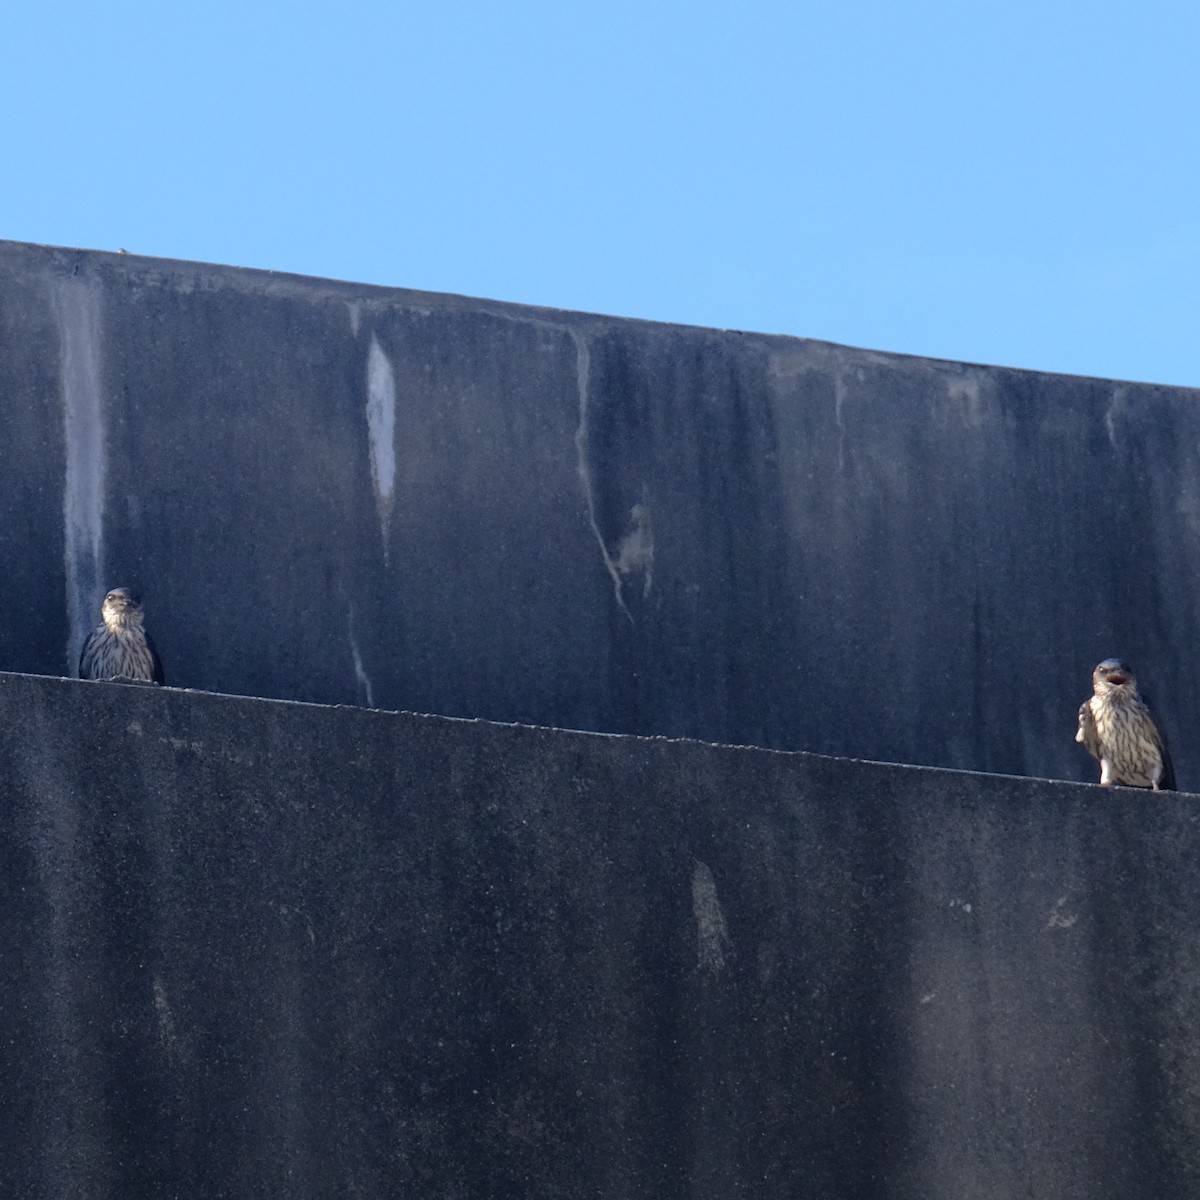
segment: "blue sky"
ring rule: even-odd
[[[653,319],[810,336],[873,348],[1043,369],[1200,386],[1200,6],[1182,3],[966,2],[606,3],[368,3],[315,6],[211,0],[189,6],[115,2],[12,6],[5,19],[0,237],[235,264]]]

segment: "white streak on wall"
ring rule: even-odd
[[[732,954],[732,946],[728,933],[726,921],[717,896],[715,881],[709,868],[705,863],[697,861],[693,871],[692,884],[693,913],[697,928],[698,967],[715,974],[725,969],[728,954]]]
[[[152,978],[153,1001],[158,1024],[160,1044],[174,1064],[181,1065],[186,1058],[175,1024],[165,985],[158,974],[154,974]]]
[[[654,554],[654,543],[651,513],[648,503],[634,504],[630,511],[630,529],[621,538],[614,564],[623,581],[629,575],[641,573],[643,581],[642,594],[644,598],[649,596],[652,586]]]
[[[367,707],[374,708],[373,690],[371,681],[365,670],[360,650],[354,630],[354,609],[347,596],[348,620],[348,638],[351,650],[356,679],[363,693]]]
[[[74,675],[83,641],[97,619],[100,596],[103,590],[103,523],[105,467],[105,436],[101,379],[100,308],[98,292],[88,280],[75,276],[58,281],[54,287],[54,305],[59,334],[66,468],[64,499],[66,605],[70,630],[67,651],[68,668]]]
[[[579,421],[575,439],[577,454],[577,468],[590,526],[599,546],[605,567],[612,581],[615,598],[619,607],[632,625],[634,620],[623,599],[621,572],[609,551],[597,522],[594,489],[589,456],[589,389],[590,353],[584,336],[571,329],[571,336],[576,346],[579,407]]]
[[[372,477],[382,534],[385,562],[388,558],[390,523],[394,500],[396,468],[394,443],[396,395],[394,372],[390,362],[373,335],[368,354],[366,414],[368,425]]]
[[[350,641],[356,678],[363,689],[365,696],[365,700],[367,708],[374,708],[373,688],[370,680],[365,672],[359,648],[355,639],[351,633]]]
[[[1128,390],[1122,386],[1115,386],[1105,416],[1105,424],[1109,442],[1114,451],[1120,451],[1118,424],[1123,416],[1123,411],[1126,405]]]
[[[978,376],[948,380],[947,391],[950,402],[958,409],[962,421],[965,426],[972,429],[981,429],[985,422],[985,415],[981,383]]]
[[[838,458],[839,472],[844,474],[845,468],[845,438],[846,432],[843,414],[843,407],[845,399],[846,387],[840,367],[834,371],[835,403],[835,418],[838,434]]]

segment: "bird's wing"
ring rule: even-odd
[[[1101,750],[1100,741],[1089,699],[1081,704],[1078,715],[1078,730],[1076,736],[1076,741],[1080,742],[1095,759],[1101,759]]]
[[[1159,781],[1159,789],[1164,790],[1177,790],[1173,765],[1161,725],[1148,698],[1144,694],[1141,698],[1146,708],[1162,760],[1162,771]]]
[[[83,644],[80,655],[77,674],[80,679],[87,679],[91,676],[85,673],[85,665],[97,636],[95,630],[87,636]]]
[[[164,675],[161,660],[158,654],[154,643],[148,632],[144,632],[145,642],[152,661],[152,678],[154,682],[160,685],[164,683]]]
[[[1176,790],[1176,783],[1173,764],[1168,750],[1164,742],[1161,750],[1163,767],[1159,782],[1159,790]]]

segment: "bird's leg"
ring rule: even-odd
[[[1111,762],[1107,757],[1101,757],[1101,771],[1100,786],[1112,786],[1114,782],[1114,774]]]

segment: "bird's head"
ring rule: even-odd
[[[106,593],[102,606],[102,616],[105,623],[110,629],[124,627],[141,622],[143,613],[140,593],[125,587],[118,587]]]
[[[1099,663],[1094,669],[1092,679],[1094,690],[1099,693],[1128,685],[1131,691],[1136,691],[1136,680],[1130,667],[1122,659],[1110,658]]]

